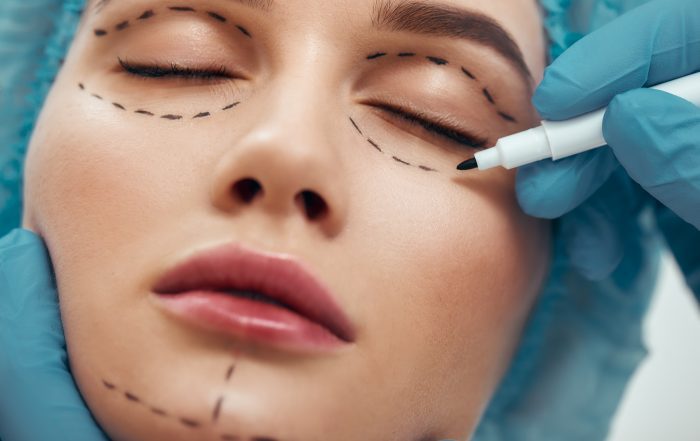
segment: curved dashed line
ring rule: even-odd
[[[499,109],[495,99],[487,87],[481,87],[482,93],[487,100],[495,109],[498,116],[507,121],[513,123],[518,123],[517,119],[511,115]],[[442,66],[450,64],[448,60],[437,56],[427,55],[425,59],[434,64]],[[471,80],[479,82],[478,78],[470,71],[463,66],[460,67],[461,72]],[[387,52],[376,52],[366,56],[366,60],[374,60],[387,55]],[[396,54],[399,57],[411,57],[417,54],[413,52],[400,52]]]
[[[165,8],[174,13],[188,13],[197,14],[201,13],[210,18],[220,23],[226,23],[229,21],[227,17],[217,12],[208,10],[206,11],[201,11],[191,6],[181,5],[183,6],[169,6]],[[131,27],[131,21],[127,19],[128,20],[123,20],[113,26],[114,32],[121,32]],[[153,9],[148,9],[141,13],[135,20],[144,21],[149,19],[157,15]],[[92,30],[96,37],[104,37],[110,34],[109,30],[105,28],[96,28]],[[242,34],[248,38],[252,38],[252,34],[243,26],[239,24],[235,24],[236,29]]]
[[[183,6],[171,6],[167,8],[169,9],[177,12],[196,12],[196,11],[193,7]]]
[[[154,16],[155,16],[155,14],[153,10],[146,10],[136,19],[141,20],[146,20]]]
[[[439,170],[423,165],[414,165],[396,156],[392,156],[393,160],[406,165],[416,167],[424,171],[431,172],[436,172]],[[387,154],[372,138],[366,137],[365,141],[378,151],[383,154]],[[355,121],[352,117],[348,117],[349,120],[354,128],[360,135],[364,137],[363,132]]]
[[[158,116],[162,119],[174,121],[184,119],[183,115],[172,113],[168,113]],[[153,112],[142,108],[138,108],[132,113],[152,117],[157,115]],[[214,115],[209,111],[203,111],[192,116],[192,119],[196,119],[207,118]],[[115,101],[110,103],[113,107],[122,111],[128,111],[127,106]],[[221,111],[229,110],[241,103],[237,101],[222,108]],[[81,91],[86,92],[88,91],[84,83],[80,82],[79,81],[78,86]],[[102,96],[94,93],[90,93],[90,96],[100,100],[105,100]]]

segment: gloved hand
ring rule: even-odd
[[[700,143],[700,109],[687,101],[659,91],[639,88],[659,84],[700,70],[700,8],[696,0],[655,0],[631,11],[578,41],[547,68],[544,79],[534,94],[533,103],[544,119],[563,120],[609,105],[604,120],[603,132],[608,146],[555,162],[547,160],[519,168],[517,179],[518,199],[525,212],[537,217],[552,218],[563,216],[562,223],[567,232],[568,252],[583,274],[594,280],[607,276],[620,260],[630,238],[626,229],[627,219],[636,215],[644,199],[655,198],[655,212],[658,224],[685,275],[690,288],[700,297]],[[620,172],[632,178],[644,191],[604,185],[614,178],[620,183]]]
[[[64,337],[59,312],[57,293],[51,264],[44,243],[39,236],[28,230],[16,228],[0,239],[0,440],[5,441],[108,441],[106,437],[98,427],[84,403],[69,371]]]

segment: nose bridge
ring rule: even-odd
[[[327,232],[338,230],[345,216],[347,201],[346,187],[339,172],[340,157],[337,143],[333,139],[333,118],[342,106],[330,91],[339,89],[325,80],[333,77],[326,66],[315,68],[317,54],[312,51],[296,52],[282,59],[268,81],[237,110],[249,113],[241,118],[248,122],[240,137],[232,140],[221,159],[214,178],[212,198],[216,206],[227,211],[234,211],[259,209],[272,216],[303,215],[308,220],[321,222]]]

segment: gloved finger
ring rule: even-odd
[[[107,441],[107,438],[97,426],[79,393],[68,369],[65,341],[60,318],[56,288],[52,269],[47,251],[41,238],[32,232],[24,229],[14,229],[0,240],[0,349],[0,392],[0,438],[4,441],[46,440],[59,441]]]
[[[600,188],[614,171],[619,168],[619,164],[609,148],[600,148],[577,155],[554,161],[548,159],[524,166],[519,168],[516,175],[516,194],[520,205],[524,212],[532,216],[550,219],[559,217],[576,208]]]
[[[566,249],[572,263],[582,275],[592,280],[600,280],[608,276],[615,270],[622,259],[629,240],[633,240],[635,233],[634,225],[637,213],[642,205],[640,194],[634,184],[620,168],[605,183],[596,193],[583,204],[561,219],[562,235],[567,238]]]
[[[666,242],[685,278],[687,284],[695,296],[700,303],[700,230],[694,227],[681,219],[674,213],[666,207],[659,203],[656,212],[657,225],[665,237]]]
[[[615,155],[628,174],[653,196],[687,222],[700,229],[700,108],[682,99],[661,91],[649,89],[639,89],[619,95],[612,102],[604,118],[603,133]]]
[[[700,8],[696,0],[655,0],[631,11],[583,38],[566,51],[547,68],[543,80],[533,95],[533,103],[544,119],[555,120],[567,119],[606,106],[615,95],[627,90],[666,82],[700,70]]]

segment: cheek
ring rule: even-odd
[[[519,209],[514,198],[512,178],[508,176],[479,176],[481,184],[459,186],[452,182],[437,183],[426,181],[412,185],[407,180],[394,193],[401,196],[384,202],[383,208],[373,207],[374,214],[383,212],[391,221],[381,225],[381,233],[366,232],[381,246],[374,249],[373,267],[382,269],[381,273],[368,269],[367,274],[377,274],[379,281],[372,289],[381,300],[373,300],[366,312],[376,330],[372,338],[385,347],[390,347],[392,375],[400,376],[398,366],[406,366],[406,375],[431,379],[434,396],[456,397],[472,404],[471,409],[479,408],[485,401],[507,366],[528,312],[539,289],[547,268],[549,244],[548,224],[525,216]],[[462,421],[469,421],[473,415],[462,415]]]
[[[188,208],[185,182],[196,182],[195,171],[203,169],[206,159],[186,151],[189,138],[173,131],[162,130],[156,125],[128,123],[115,117],[115,111],[98,105],[85,105],[79,101],[82,97],[68,85],[60,85],[48,100],[43,110],[32,139],[26,162],[26,217],[47,241],[54,263],[62,274],[89,274],[95,267],[133,260],[126,252],[135,250],[132,244],[142,242],[166,216],[178,216],[175,210]],[[168,203],[180,199],[181,205]]]

